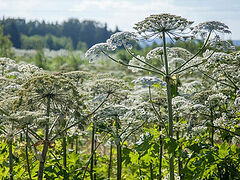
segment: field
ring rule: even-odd
[[[204,22],[190,29],[192,22],[180,17],[168,14],[152,15],[134,26],[142,39],[151,39],[158,38],[162,39],[162,43],[142,48],[136,46],[136,41],[140,39],[135,33],[125,32],[118,32],[112,35],[106,42],[94,45],[85,52],[81,50],[52,50],[46,49],[30,50],[16,49],[2,45],[0,63],[0,85],[0,175],[1,179],[76,179],[89,179],[93,180],[110,179],[142,180],[147,179],[181,179],[185,180],[200,179],[208,179],[235,180],[240,179],[240,56],[239,47],[234,47],[230,42],[222,40],[218,34],[230,33],[229,29],[225,24],[215,21]],[[1,34],[2,39],[8,43],[8,38]],[[184,35],[187,29],[191,30],[192,34]],[[167,38],[176,43],[166,43]]]

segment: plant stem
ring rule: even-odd
[[[131,52],[131,50],[127,48],[126,44],[124,42],[123,44],[128,53],[133,57],[139,61],[149,66],[163,75],[164,75],[166,74],[159,69],[145,61],[142,60],[136,56],[135,56],[133,52]]]
[[[95,147],[94,149],[95,139],[95,124],[93,123],[92,129],[92,133],[91,148],[91,157],[90,172],[91,180],[95,179],[94,178],[93,173],[94,159],[95,149],[94,151]]]
[[[128,67],[132,67],[144,70],[148,72],[157,73],[155,74],[163,75],[161,72],[154,70],[143,67],[133,65],[127,64],[119,60],[117,60],[112,57],[105,52],[103,50],[102,53],[108,57],[110,59],[117,63]]]
[[[49,134],[48,135],[49,127],[49,122],[48,124],[49,119],[46,123],[45,128],[45,136],[43,148],[41,156],[41,160],[39,166],[38,176],[38,180],[42,180],[43,176],[44,166],[45,162],[48,149],[49,141],[49,136],[48,138]],[[49,117],[50,111],[50,99],[51,101],[50,97],[47,97],[47,109],[46,116]]]
[[[93,155],[92,153],[91,156],[86,164],[82,179],[80,180],[84,180],[86,173],[88,167],[91,161],[91,159]],[[99,142],[98,144],[94,150],[95,152],[98,148],[104,141],[107,137],[106,135],[100,144]],[[83,172],[81,171],[75,176],[77,177]]]
[[[12,148],[12,144],[13,140],[11,136],[9,142],[9,170],[10,168],[9,173],[9,179],[12,180],[13,180],[13,157]]]
[[[94,150],[94,159],[93,158],[94,161],[94,165],[96,169],[97,166],[97,155],[95,150]],[[94,148],[95,149],[97,146],[97,141],[95,137]],[[95,176],[97,175],[95,171],[94,174],[94,180],[96,180],[97,177]],[[96,131],[96,130],[95,129],[95,131]]]
[[[20,133],[20,142],[24,141],[23,140],[22,137],[22,133]]]
[[[2,67],[2,76],[4,76],[4,69],[5,69],[3,65]]]
[[[26,144],[25,151],[26,155],[27,169],[29,177],[30,180],[32,179],[31,176],[30,166],[29,162],[28,149],[29,142],[28,139],[28,125],[26,125]]]
[[[181,173],[182,169],[181,155],[181,153],[178,158],[178,173],[180,177],[180,179],[183,179],[182,175],[182,171]],[[177,140],[178,142],[180,138],[179,135],[179,130],[177,130],[176,135]],[[177,117],[177,122],[179,122],[179,117]],[[182,146],[178,147],[181,148],[181,147]]]
[[[153,101],[152,100],[151,89],[149,85],[149,93],[150,101],[152,105],[152,107],[154,111],[157,116],[160,123],[162,123],[162,126],[165,128],[167,136],[168,136],[168,130],[164,123],[164,122],[161,117],[160,113],[159,113],[154,105]]]
[[[110,149],[109,162],[108,175],[108,180],[110,180],[112,167],[112,157],[113,143],[111,139]]]
[[[91,113],[87,115],[84,119],[85,120],[92,116],[102,105],[106,102],[109,97],[111,93],[108,93],[106,97],[104,99]],[[82,122],[82,120],[80,120],[67,127],[51,138],[50,141],[52,141],[60,135],[58,134],[60,134],[67,131],[68,130],[73,127]],[[1,108],[0,110],[1,112]]]
[[[119,132],[119,119],[120,118],[116,117],[116,136],[115,141],[117,148],[117,180],[121,180],[121,169],[122,167],[121,168],[122,164],[121,149],[120,138],[118,130]]]
[[[163,38],[163,50],[164,54],[165,68],[166,80],[167,86],[167,90],[168,108],[168,116],[169,134],[169,138],[173,138],[173,121],[172,104],[171,88],[169,72],[168,67],[167,53],[166,48],[166,41],[165,32],[162,32]],[[170,173],[170,180],[174,180],[174,160],[173,155],[170,155],[169,169]]]
[[[198,68],[198,71],[210,79],[221,84],[225,85],[234,89],[235,89],[235,87],[229,84],[216,79],[205,73]]]
[[[213,111],[212,109],[210,110],[211,114],[211,130],[210,135],[211,133],[210,140],[212,147],[214,144],[214,126],[213,128],[214,125],[213,120],[214,122]]]
[[[160,147],[159,152],[160,150],[159,155],[159,178],[157,179],[161,180],[162,176],[162,169],[161,171],[162,167],[162,163],[163,149],[163,142],[161,134],[159,138],[160,143]],[[159,125],[159,131],[161,131],[161,125]]]
[[[67,180],[68,179],[67,170],[67,141],[65,136],[65,132],[63,135],[62,141],[64,142],[62,142],[63,148],[63,159],[64,173],[64,179]]]
[[[65,135],[62,139],[63,141],[63,163],[65,170],[67,166],[66,149],[67,151],[66,145],[67,147],[66,139]]]
[[[75,152],[77,155],[78,151],[78,136],[76,137],[75,148]]]

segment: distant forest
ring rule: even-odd
[[[0,26],[3,26],[5,35],[9,35],[12,43],[15,48],[30,49],[35,49],[48,48],[53,50],[66,49],[79,49],[84,50],[88,48],[97,43],[106,41],[112,34],[119,31],[117,26],[115,31],[109,30],[107,24],[104,24],[94,21],[87,20],[81,21],[75,18],[71,18],[64,22],[59,24],[58,22],[50,23],[43,21],[33,20],[35,21],[27,21],[21,18],[2,18],[0,21]]]

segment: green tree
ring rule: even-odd
[[[11,49],[12,45],[11,41],[10,40],[10,36],[8,35],[4,35],[3,28],[4,27],[0,26],[0,56],[3,57],[12,57],[13,55],[13,53]]]

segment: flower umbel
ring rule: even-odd
[[[114,50],[118,47],[120,47],[125,43],[130,42],[128,41],[134,40],[136,39],[136,35],[134,33],[130,32],[118,32],[112,35],[111,36],[107,41],[107,43],[112,50]],[[132,47],[128,48],[131,49],[131,48]]]
[[[204,37],[207,36],[208,33],[212,32],[219,33],[224,33],[229,34],[232,32],[229,29],[229,27],[223,23],[216,21],[208,21],[206,22],[198,24],[200,25],[195,26],[192,32],[195,35],[199,34],[200,35]]]
[[[184,34],[185,30],[192,24],[193,24],[193,21],[189,21],[184,18],[183,18],[180,16],[173,15],[165,13],[163,14],[159,14],[151,15],[143,20],[135,24],[134,30],[135,28],[141,36],[143,33],[146,38],[156,36],[154,35],[159,35],[159,33],[164,32],[178,37]],[[151,33],[149,35],[145,34],[147,33]]]
[[[110,49],[108,44],[106,43],[99,43],[94,45],[85,53],[85,57],[88,58],[90,58],[90,62],[93,62],[95,58],[99,56],[99,53],[100,55],[102,51],[105,51]]]

